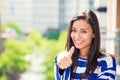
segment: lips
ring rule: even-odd
[[[75,41],[76,46],[77,45],[80,45],[83,41]]]

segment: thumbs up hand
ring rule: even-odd
[[[65,69],[72,65],[72,59],[71,58],[74,52],[74,47],[70,47],[72,48],[69,50],[69,52],[64,53],[60,53],[57,58],[57,64],[60,69]]]

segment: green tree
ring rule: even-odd
[[[46,40],[45,42],[47,43],[45,47],[46,47],[46,48],[45,52],[42,52],[46,54],[44,54],[45,58],[44,61],[42,65],[43,65],[45,69],[43,70],[42,71],[44,75],[45,73],[45,80],[54,80],[54,59],[56,55],[60,52],[64,50],[66,39],[66,30],[65,30],[61,32],[58,40]],[[44,46],[44,43],[43,44]]]
[[[29,69],[30,63],[30,61],[26,60],[25,57],[27,54],[31,54],[31,53],[35,52],[36,45],[37,46],[39,46],[42,39],[41,33],[37,32],[39,31],[33,30],[29,31],[28,35],[27,36],[23,36],[21,35],[22,33],[20,32],[23,32],[19,30],[19,26],[13,23],[6,23],[2,29],[11,28],[12,25],[12,27],[15,31],[19,37],[20,38],[15,39],[17,38],[9,38],[4,41],[5,50],[0,54],[0,80],[16,80],[11,78],[11,77],[16,76],[18,76],[15,74],[23,72]]]

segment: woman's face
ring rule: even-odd
[[[92,40],[92,39],[94,36],[91,26],[89,25],[87,21],[83,20],[77,20],[73,22],[72,30],[71,35],[72,40],[76,48],[81,49],[79,50],[86,49],[88,50],[90,47]]]

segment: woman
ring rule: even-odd
[[[96,15],[93,11],[89,10],[87,10],[82,13],[78,13],[74,16],[70,22],[70,24],[68,28],[68,32],[67,41],[65,48],[66,48],[67,52],[63,52],[58,55],[55,59],[55,80],[91,80],[115,80],[116,68],[116,62],[114,57],[108,54],[102,54],[102,52],[100,50],[100,34],[99,23]]]

